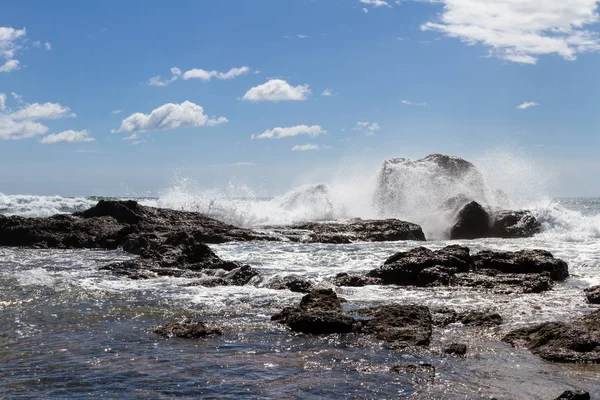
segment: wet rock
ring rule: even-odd
[[[472,201],[465,205],[460,211],[457,216],[457,220],[451,229],[450,234],[450,239],[469,239],[482,238],[488,236],[491,226],[491,216],[478,202]]]
[[[467,350],[467,346],[466,344],[458,343],[453,343],[443,350],[446,354],[462,356],[466,354]]]
[[[458,272],[467,272],[471,268],[472,260],[468,248],[454,245],[436,251],[432,251],[423,247],[416,248],[406,252],[400,252],[393,255],[384,262],[383,266],[371,271],[366,276],[380,279],[385,284],[407,285],[422,286],[433,286],[448,285],[453,275]]]
[[[522,274],[543,274],[548,273],[551,279],[558,281],[564,280],[569,276],[568,265],[562,260],[553,257],[550,252],[543,250],[522,250],[515,252],[504,252],[484,251],[480,252],[473,256],[474,266],[476,270],[495,270],[503,273]]]
[[[512,238],[521,238],[530,237],[540,232],[542,227],[539,222],[531,212],[526,210],[516,211],[503,210],[494,212],[494,221],[490,231],[487,237]]]
[[[585,289],[585,292],[584,290],[587,299],[589,303],[594,304],[600,304],[600,285]]]
[[[242,266],[232,270],[226,274],[223,278],[229,285],[236,286],[241,286],[245,285],[249,283],[251,279],[259,275],[259,272],[253,268],[247,265]]]
[[[157,328],[154,332],[160,335],[168,338],[172,337],[185,338],[198,338],[213,335],[221,335],[222,331],[217,328],[209,328],[203,322],[187,319],[181,322],[171,322]]]
[[[333,284],[337,286],[356,287],[362,287],[368,285],[372,285],[381,284],[381,279],[357,275],[350,275],[347,273],[339,273],[334,277],[330,279]]]
[[[498,313],[486,311],[472,311],[459,314],[457,320],[465,325],[474,326],[485,327],[489,327],[501,325],[503,321],[502,317]]]
[[[458,321],[458,313],[453,309],[446,307],[441,308],[435,308],[430,310],[432,315],[432,322],[434,326],[440,327],[444,327],[450,324]]]
[[[558,397],[554,400],[590,400],[591,398],[589,393],[584,391],[573,391],[569,390],[564,392]]]
[[[374,335],[377,339],[386,341],[390,345],[395,348],[400,348],[412,346],[429,346],[432,333],[432,319],[430,311],[427,307],[414,305],[405,305],[393,304],[378,307],[372,310],[371,319],[361,321],[361,332]]]
[[[549,322],[515,330],[507,334],[502,340],[514,346],[523,346],[527,348],[533,353],[549,361],[570,363],[581,362],[600,363],[600,309],[590,314],[569,322]]]
[[[395,219],[377,220],[370,220],[354,219],[347,222],[312,222],[302,223],[286,226],[277,226],[265,227],[264,230],[276,235],[282,236],[293,242],[347,244],[355,241],[370,242],[414,240],[424,241],[425,237],[421,227],[415,224]]]
[[[313,289],[313,285],[308,281],[303,279],[296,276],[290,275],[292,276],[280,277],[275,277],[268,283],[267,287],[271,289],[280,290],[289,290],[293,292],[305,293],[309,293]]]

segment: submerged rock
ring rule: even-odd
[[[587,299],[589,303],[594,304],[600,304],[600,285],[598,285],[584,290]]]
[[[451,245],[436,251],[421,247],[405,252],[398,252],[387,259],[382,266],[370,271],[365,277],[378,279],[384,284],[392,284],[406,286],[446,286],[450,285],[487,288],[510,292],[516,290],[526,293],[539,293],[552,288],[554,281],[562,281],[568,277],[568,265],[545,250],[525,250],[514,252],[503,252],[483,251],[471,256],[469,248],[456,245]]]
[[[443,350],[446,354],[462,356],[466,354],[467,350],[467,346],[466,344],[458,343],[452,343],[447,347]]]
[[[358,287],[362,287],[368,285],[372,285],[381,284],[381,279],[357,275],[350,275],[347,273],[340,273],[330,279],[332,283],[337,286]]]
[[[507,334],[502,340],[514,346],[523,346],[527,348],[533,353],[549,361],[571,363],[581,362],[600,363],[600,309],[590,314],[570,322],[549,322],[515,330]]]
[[[503,324],[503,319],[498,313],[486,311],[469,311],[471,312],[462,313],[457,316],[457,320],[465,325],[487,327],[495,326]]]
[[[414,240],[421,241],[425,240],[424,233],[419,225],[395,219],[375,220],[354,219],[347,222],[312,222],[300,223],[287,226],[275,226],[265,227],[264,230],[273,234],[284,237],[293,242],[314,243],[348,244],[356,241],[369,242]]]
[[[160,335],[168,338],[172,337],[185,338],[198,338],[213,335],[221,335],[222,331],[217,328],[209,328],[203,322],[187,319],[181,322],[174,322],[168,323],[160,327],[156,328],[154,332]]]
[[[436,372],[435,368],[432,364],[426,363],[420,364],[401,364],[395,365],[390,368],[390,372],[401,374],[412,375],[412,380],[418,383],[430,383],[434,381]]]

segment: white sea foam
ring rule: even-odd
[[[39,216],[44,217],[57,214],[72,213],[76,211],[84,210],[96,204],[97,201],[79,197],[74,198],[57,196],[10,195],[5,195],[0,192],[0,214],[5,215],[16,215],[30,217],[34,217]]]

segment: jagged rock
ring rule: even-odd
[[[172,337],[185,338],[198,338],[213,335],[221,335],[222,331],[217,328],[208,328],[203,322],[187,319],[181,322],[171,322],[157,328],[154,332],[160,335],[168,338]]]
[[[280,277],[275,277],[268,283],[267,287],[271,289],[280,290],[289,290],[293,292],[305,293],[309,293],[313,289],[313,285],[308,281],[293,275],[292,276]]]
[[[412,346],[429,346],[432,333],[432,317],[428,308],[424,306],[391,304],[378,307],[371,310],[371,319],[361,321],[360,331],[363,333],[372,334],[378,339],[385,341],[394,348],[400,348]]]
[[[465,325],[473,326],[488,327],[501,325],[503,321],[502,317],[497,313],[485,311],[472,311],[459,314],[457,320]]]
[[[589,303],[594,304],[600,304],[600,285],[592,287],[584,290],[587,299]]]
[[[568,265],[563,261],[554,257],[550,252],[543,250],[522,250],[515,252],[504,252],[484,251],[480,252],[473,256],[474,265],[476,270],[495,270],[503,273],[522,274],[541,274],[548,273],[553,280],[560,281],[564,280],[569,276]]]
[[[356,287],[360,287],[368,285],[372,285],[381,284],[381,279],[357,275],[350,275],[347,273],[339,273],[334,277],[330,279],[332,283],[337,286]]]
[[[458,343],[453,343],[443,350],[446,354],[462,356],[466,354],[467,350],[467,346],[466,344]]]
[[[494,213],[494,221],[490,231],[487,237],[512,238],[521,238],[530,237],[540,232],[541,232],[541,225],[539,222],[531,212],[526,210],[520,211],[515,211],[503,210]]]
[[[264,227],[264,230],[273,234],[282,236],[294,242],[313,243],[324,243],[345,244],[357,241],[377,242],[384,241],[395,241],[412,240],[425,241],[425,236],[420,226],[415,224],[395,219],[377,220],[370,220],[354,219],[347,222],[312,222],[302,223],[286,226],[276,226]]]
[[[573,391],[569,390],[564,392],[557,398],[554,400],[590,400],[591,398],[589,393],[584,391]]]
[[[548,322],[515,330],[507,334],[502,340],[512,345],[526,347],[533,353],[549,361],[562,362],[583,362],[600,363],[600,309],[590,314],[569,322]]]
[[[465,205],[460,211],[457,216],[457,221],[451,229],[450,236],[451,239],[471,239],[482,238],[488,236],[491,226],[491,217],[487,211],[476,201],[472,201]]]

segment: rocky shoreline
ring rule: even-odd
[[[308,223],[282,227],[264,227],[259,230],[243,229],[217,221],[197,213],[160,209],[142,206],[133,201],[101,201],[95,206],[80,213],[42,218],[0,217],[0,246],[69,249],[122,249],[138,258],[103,266],[104,270],[133,279],[149,279],[165,276],[192,278],[193,284],[210,287],[248,285],[260,279],[260,272],[252,266],[221,259],[210,249],[209,244],[246,241],[266,241],[344,244],[360,241],[426,241],[419,225],[397,220],[353,220],[346,223]],[[454,286],[501,293],[543,293],[570,276],[567,264],[546,251],[529,249],[512,252],[479,251],[473,255],[467,246],[452,245],[435,251],[422,247],[394,254],[380,266],[363,275],[339,274],[330,278],[333,287],[352,287],[368,285],[388,285],[422,287]],[[343,334],[366,335],[384,343],[388,348],[428,347],[434,330],[452,323],[482,327],[502,325],[502,316],[490,311],[459,313],[451,309],[434,310],[418,304],[386,304],[368,308],[350,309],[334,290],[317,288],[310,282],[294,276],[286,276],[269,282],[267,288],[307,293],[297,306],[284,309],[271,317],[273,322],[287,326],[293,332],[314,335]],[[501,339],[508,344],[528,348],[532,353],[550,361],[600,363],[600,316],[599,311],[570,322],[547,323],[511,331]],[[505,237],[530,236],[539,230],[539,225],[529,212],[501,213],[495,221],[476,203],[470,201],[460,210],[458,223],[453,227],[453,236],[468,237],[475,235]],[[170,323],[156,329],[156,333],[166,337],[198,338],[222,333],[218,327],[207,327],[202,321],[188,320]],[[464,343],[454,343],[441,351],[448,355],[463,356],[469,351]],[[585,290],[590,303],[598,304],[598,287]],[[477,225],[473,216],[479,213],[490,223]],[[397,366],[396,372],[411,369],[406,366]]]

